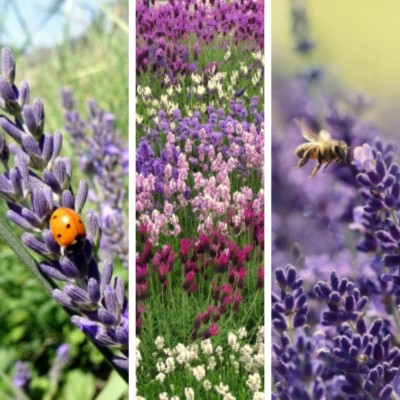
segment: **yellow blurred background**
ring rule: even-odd
[[[290,0],[272,0],[272,76],[291,77],[307,65],[322,66],[328,79],[355,94],[362,94],[373,100],[374,104],[366,119],[376,124],[388,136],[392,137],[400,133],[400,0],[379,1],[375,0],[305,0],[311,31],[311,36],[317,45],[308,60],[294,52],[294,40],[291,33]]]

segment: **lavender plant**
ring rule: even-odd
[[[105,251],[108,257],[118,257],[124,264],[127,268],[129,255],[127,229],[125,222],[127,219],[123,209],[125,196],[124,181],[128,173],[128,150],[117,131],[115,124],[115,116],[101,109],[93,99],[88,102],[89,116],[87,122],[82,118],[76,108],[72,90],[64,88],[61,92],[62,104],[65,110],[65,129],[71,136],[73,144],[76,149],[81,169],[87,176],[92,185],[89,195],[90,199],[98,204],[100,210],[102,235],[100,245],[101,249]]]
[[[64,343],[57,348],[56,352],[56,356],[48,373],[49,379],[49,390],[45,397],[46,400],[50,400],[53,399],[57,392],[57,390],[63,369],[65,368],[70,361],[70,350],[69,345]],[[30,398],[32,378],[32,371],[29,363],[27,362],[17,361],[15,368],[15,372],[13,380],[13,386],[18,390],[15,398],[23,400],[27,398]]]
[[[23,395],[29,396],[30,390],[30,385],[32,378],[32,372],[30,368],[28,363],[24,362],[18,361],[15,366],[15,374],[13,380],[13,385],[17,390],[22,392],[22,396],[19,392],[15,397],[16,400],[23,399]]]
[[[4,171],[0,176],[0,195],[8,208],[7,217],[10,224],[21,227],[23,231],[20,239],[13,234],[5,223],[1,224],[1,234],[17,253],[22,261],[31,269],[58,302],[70,312],[72,322],[82,330],[127,382],[128,376],[128,304],[123,281],[118,277],[113,278],[113,264],[107,260],[99,261],[98,250],[101,237],[99,213],[89,210],[86,215],[87,236],[79,246],[62,251],[49,229],[49,220],[54,210],[60,207],[69,208],[81,213],[88,195],[88,185],[85,180],[81,180],[77,189],[72,186],[72,164],[70,158],[61,156],[63,136],[59,131],[54,134],[44,133],[45,115],[44,106],[41,100],[37,98],[30,104],[30,90],[27,82],[22,82],[19,88],[14,84],[16,67],[11,50],[5,47],[2,51],[2,75],[0,79],[0,107],[3,113],[0,117],[0,126],[12,141],[1,136],[1,157]],[[38,264],[21,245],[21,240],[24,245],[39,257]]]

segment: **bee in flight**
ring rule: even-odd
[[[307,123],[302,120],[295,119],[295,123],[299,126],[303,137],[309,141],[309,143],[303,143],[296,148],[295,153],[300,159],[297,166],[299,168],[305,165],[309,159],[316,159],[318,163],[308,178],[312,178],[318,171],[325,162],[326,164],[323,170],[323,173],[329,165],[334,161],[337,163],[346,161],[348,150],[347,144],[343,141],[333,140],[329,132],[322,130],[318,133],[313,130]]]

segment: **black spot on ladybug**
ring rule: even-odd
[[[79,222],[81,224],[83,224],[81,220],[79,219],[78,223]]]
[[[69,224],[67,224],[66,227],[68,229],[72,226]]]
[[[57,215],[55,215],[51,218],[53,219],[57,219]]]
[[[58,234],[57,237],[60,238],[63,236],[60,234]]]

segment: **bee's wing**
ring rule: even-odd
[[[319,141],[320,139],[319,135],[313,130],[305,120],[299,119],[294,119],[294,120],[297,125],[301,130],[302,136],[307,140],[311,142]]]
[[[324,142],[330,142],[332,139],[331,135],[328,131],[324,130],[322,130],[319,132],[319,136],[318,140]]]

